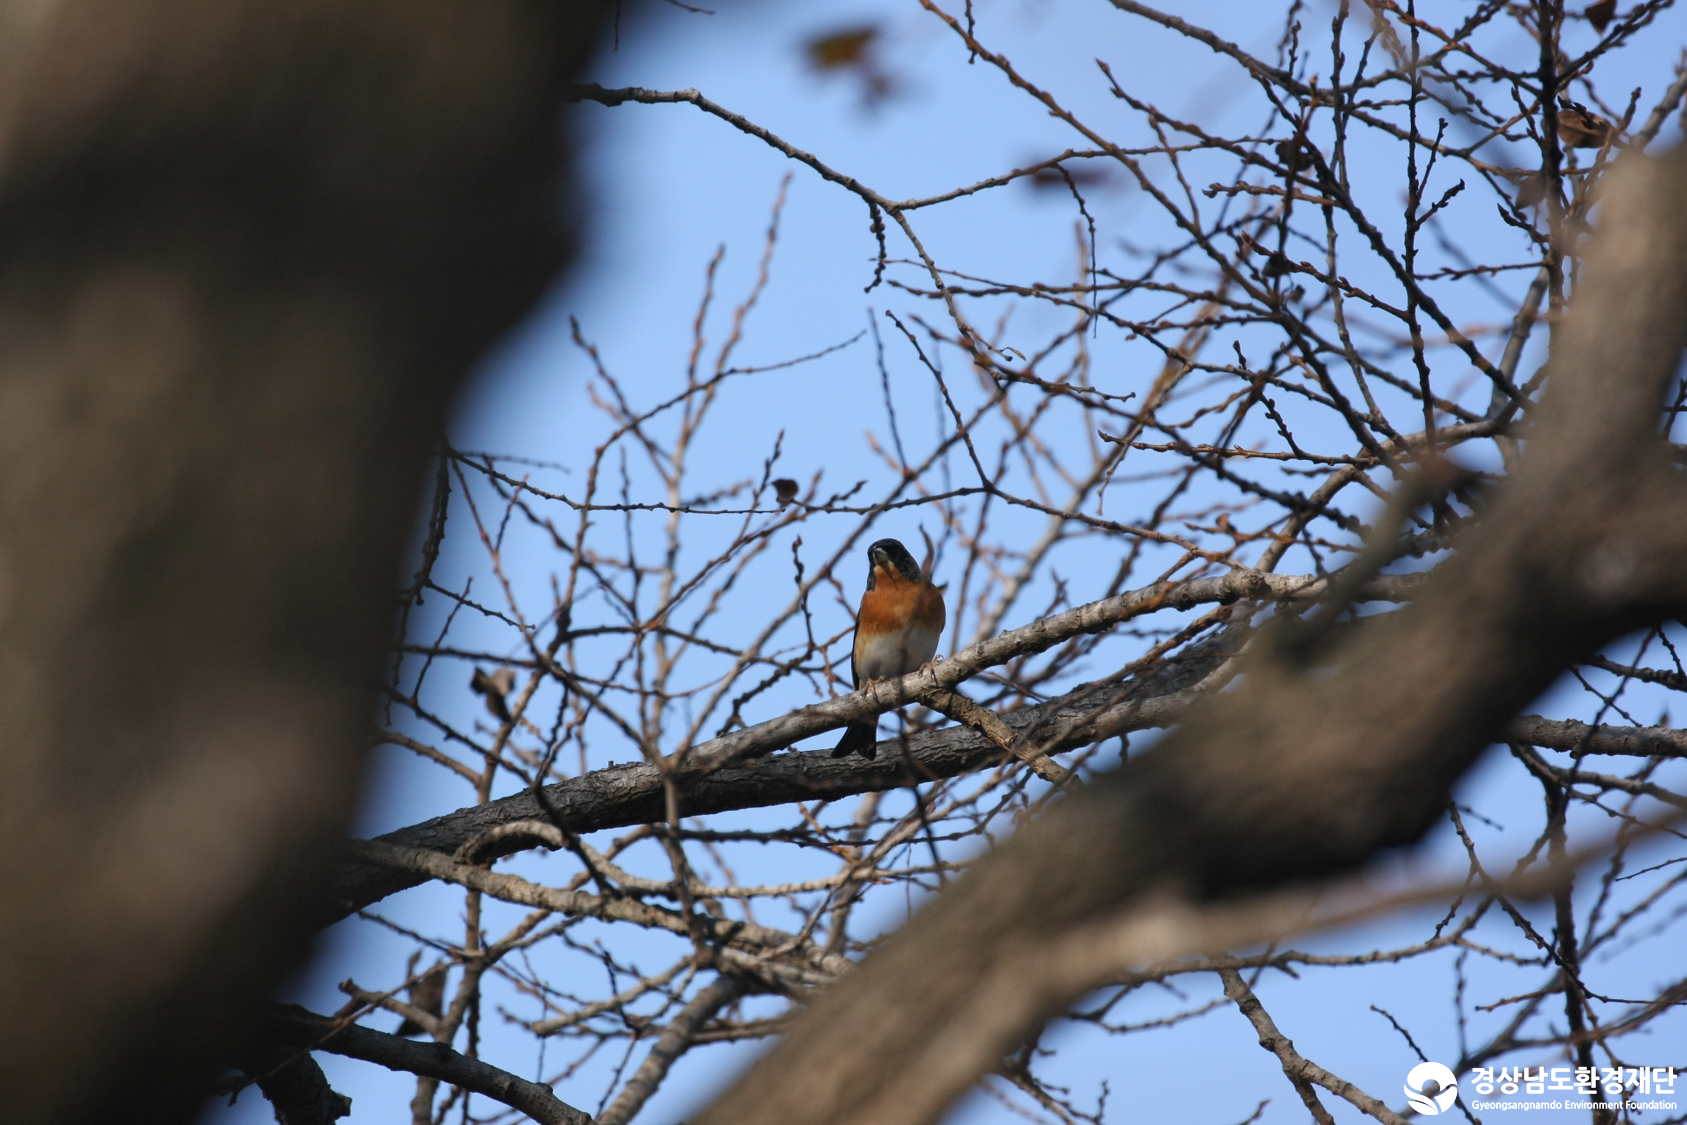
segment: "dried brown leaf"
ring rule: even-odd
[[[815,37],[806,42],[805,51],[811,67],[817,71],[828,71],[867,66],[870,62],[874,45],[881,33],[876,25],[868,25]]]
[[[1614,130],[1611,123],[1577,103],[1566,101],[1560,105],[1557,118],[1559,139],[1568,147],[1581,148],[1602,148]]]
[[[1537,171],[1523,178],[1519,185],[1516,198],[1517,207],[1527,209],[1538,205],[1545,199],[1545,179],[1541,172]]]

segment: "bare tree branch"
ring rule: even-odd
[[[694,996],[671,1021],[620,1094],[599,1116],[597,1125],[624,1125],[633,1118],[656,1090],[674,1063],[690,1047],[702,1025],[746,993],[743,984],[732,977],[722,976]]]
[[[1206,28],[1135,2],[1115,4],[1145,36],[1231,68],[1250,129],[1171,116],[1154,71],[1098,64],[1117,113],[1092,114],[1095,75],[1080,44],[1060,41],[1072,66],[1025,68],[989,40],[987,13],[919,3],[997,94],[1047,114],[1038,160],[899,200],[815,145],[795,145],[755,119],[689,90],[572,88],[591,115],[676,114],[725,145],[762,144],[867,207],[876,286],[894,325],[843,400],[882,405],[889,434],[822,466],[780,427],[814,394],[799,366],[848,362],[851,340],[787,338],[767,363],[738,360],[771,282],[789,173],[777,188],[758,262],[729,304],[725,248],[709,257],[680,370],[616,372],[631,321],[571,326],[591,399],[544,458],[444,448],[417,576],[408,586],[378,736],[409,770],[467,787],[457,811],[348,848],[321,921],[353,911],[418,943],[405,970],[362,976],[352,995],[391,1009],[424,955],[462,965],[430,1035],[477,1055],[488,1009],[528,1033],[557,1080],[596,1086],[623,1117],[693,1066],[668,1068],[678,1049],[785,1035],[727,1115],[737,1120],[928,1120],[982,1072],[984,1093],[1063,1125],[1108,1119],[1107,1089],[1050,1083],[1045,1018],[1087,1036],[1145,1035],[1229,1005],[1215,972],[1338,968],[1362,989],[1367,964],[1451,968],[1461,1064],[1566,1050],[1581,1061],[1667,1019],[1669,987],[1618,1000],[1599,952],[1652,942],[1679,918],[1687,881],[1669,855],[1687,769],[1666,693],[1684,691],[1679,465],[1687,391],[1669,384],[1681,286],[1587,259],[1593,223],[1614,230],[1613,182],[1678,105],[1683,75],[1638,45],[1667,0],[1579,20],[1556,5],[1335,5],[1327,28],[1285,3],[1274,53],[1254,25]],[[918,534],[944,596],[952,654],[910,677],[846,692],[862,546]],[[1072,214],[1071,276],[1021,275],[998,230],[973,230],[966,273],[944,259],[968,198],[1048,188]],[[1403,891],[1327,877],[1435,825],[1468,851],[1468,874]],[[883,27],[820,38],[804,46],[811,65],[892,97]],[[1434,929],[1314,954],[1283,946],[1290,935],[1371,920],[1433,905]],[[462,909],[417,922],[366,908],[394,890],[428,881],[458,891]],[[847,722],[896,729],[871,762],[788,749]],[[1539,779],[1551,830],[1516,858],[1517,796]],[[419,1077],[409,1113],[418,1125],[454,1116],[463,1092]],[[1360,1097],[1289,1049],[1263,1029],[1314,1114],[1319,1084]],[[1447,804],[1447,785],[1496,736],[1512,746],[1480,783]],[[716,971],[760,993],[710,1017]],[[1520,901],[1550,893],[1559,922],[1549,939]],[[882,930],[930,892],[938,903],[898,936]],[[1568,667],[1542,714],[1514,713]],[[1650,219],[1654,259],[1682,240]],[[963,132],[984,124],[959,113],[930,124]],[[1242,1051],[1238,1020],[1209,1031]],[[1623,78],[1626,109],[1596,72]],[[763,411],[738,407],[752,379]],[[1075,18],[1117,24],[1108,6]],[[1592,361],[1583,317],[1600,323]]]
[[[312,1012],[295,1005],[273,1005],[267,1016],[266,1030],[276,1040],[297,1049],[322,1050],[445,1082],[486,1096],[515,1109],[542,1125],[592,1125],[592,1116],[559,1100],[547,1085],[527,1081],[474,1058],[467,1057],[438,1042],[418,1042]]]
[[[714,739],[697,748],[675,780],[686,816],[891,789],[909,783],[908,762],[888,753],[873,759],[832,760],[826,753],[790,754],[747,765],[728,765],[733,759],[769,754],[798,740],[873,714],[977,673],[1145,611],[1235,600],[1245,591],[1311,599],[1328,591],[1326,579],[1233,571],[1224,577],[1153,586],[1078,608],[983,642],[922,672]],[[1192,650],[1165,672],[1098,690],[1085,686],[1051,702],[1001,714],[1000,719],[1012,731],[1054,728],[1061,735],[1041,751],[1048,755],[1126,732],[1174,722],[1191,699],[1181,694],[1215,669],[1229,653],[1207,646]],[[661,771],[648,764],[611,767],[545,788],[546,798],[577,834],[658,820],[664,799]],[[379,841],[451,854],[499,825],[543,819],[546,814],[531,794],[518,794],[381,836]],[[944,778],[979,769],[999,760],[999,745],[961,728],[911,735],[905,746],[919,778]],[[321,918],[323,925],[422,880],[391,867],[340,867]],[[1376,600],[1406,600],[1422,584],[1421,576],[1380,576],[1366,583],[1360,596]],[[487,841],[478,853],[482,859],[511,854],[531,843],[518,835]]]
[[[463,886],[509,902],[570,914],[631,922],[640,926],[684,934],[700,931],[710,942],[735,945],[756,952],[775,950],[803,953],[801,959],[824,972],[837,974],[849,966],[844,958],[813,949],[804,949],[795,935],[749,923],[681,913],[627,898],[612,898],[538,885],[514,875],[490,872],[477,865],[456,862],[433,851],[370,841],[348,843],[350,853],[365,862],[388,866]]]
[[[1448,787],[1512,716],[1566,667],[1624,631],[1682,611],[1687,561],[1687,507],[1654,424],[1687,334],[1687,219],[1676,204],[1683,190],[1683,157],[1652,161],[1630,155],[1606,192],[1607,216],[1576,306],[1554,340],[1552,385],[1534,415],[1533,441],[1517,472],[1411,606],[1319,652],[1315,669],[1283,639],[1251,663],[1241,689],[1210,698],[1155,750],[1035,823],[973,870],[793,1025],[788,1037],[703,1116],[709,1123],[926,1122],[1074,994],[1032,997],[1017,992],[1012,981],[1048,938],[1125,904],[1148,887],[1176,877],[1201,894],[1349,868],[1379,848],[1416,840],[1444,805]]]
[[[1322,1125],[1333,1125],[1334,1119],[1319,1101],[1312,1085],[1322,1086],[1386,1125],[1406,1125],[1405,1119],[1394,1113],[1383,1103],[1353,1085],[1311,1062],[1296,1051],[1292,1041],[1280,1031],[1257,997],[1234,968],[1219,969],[1226,996],[1234,1002],[1258,1033],[1260,1046],[1278,1057],[1286,1076],[1294,1086],[1314,1119]]]

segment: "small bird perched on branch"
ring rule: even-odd
[[[852,685],[859,688],[872,681],[906,675],[931,662],[947,619],[941,589],[930,582],[929,565],[923,569],[899,540],[882,538],[868,548],[869,574],[858,614],[851,663]],[[831,755],[839,759],[853,752],[872,760],[876,755],[877,721],[850,724]]]

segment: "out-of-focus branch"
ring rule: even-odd
[[[1151,886],[1171,884],[1194,896],[1309,877],[1358,865],[1378,849],[1414,842],[1442,811],[1449,787],[1519,710],[1568,666],[1622,633],[1687,609],[1687,502],[1657,433],[1657,419],[1687,334],[1687,218],[1679,206],[1686,167],[1678,153],[1661,161],[1631,159],[1606,188],[1605,226],[1586,266],[1573,310],[1555,333],[1551,379],[1519,469],[1410,606],[1308,652],[1262,643],[1239,689],[1210,697],[1155,749],[1061,805],[980,863],[792,1025],[789,1035],[701,1117],[708,1125],[929,1123],[982,1073],[1083,990],[1019,982],[1059,935],[1128,906]]]
[[[273,1040],[300,1050],[322,1050],[445,1082],[483,1095],[521,1112],[542,1125],[593,1125],[592,1116],[559,1100],[549,1086],[521,1078],[436,1042],[418,1042],[317,1014],[295,1005],[272,1005],[264,1029]]]
[[[0,919],[14,971],[0,973],[0,1009],[28,1015],[0,1026],[0,1078],[8,1118],[35,1123],[188,1121],[243,1038],[243,1013],[309,951],[310,904],[357,802],[371,703],[393,627],[391,583],[408,546],[418,487],[456,387],[481,356],[554,282],[571,251],[558,189],[568,178],[557,101],[596,37],[596,0],[298,0],[232,7],[215,0],[45,0],[0,11],[0,652]]]
[[[278,1125],[328,1125],[351,1114],[353,1100],[331,1089],[321,1068],[309,1052],[272,1042],[254,1044],[239,1061],[239,1068],[249,1076],[273,1108]]]

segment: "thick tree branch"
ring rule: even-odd
[[[981,671],[1151,610],[1227,602],[1253,590],[1282,599],[1313,599],[1329,591],[1328,579],[1237,571],[1220,577],[1146,587],[1046,618],[974,646],[923,671],[766,722],[700,745],[677,776],[680,804],[688,816],[886,790],[907,785],[911,780],[953,777],[1000,761],[1001,745],[963,727],[916,734],[871,762],[858,758],[834,760],[824,752],[797,753],[726,765],[735,758],[765,756],[802,738],[877,714],[928,692],[942,691]],[[1202,641],[1144,676],[1098,689],[1086,684],[1053,701],[997,716],[1010,732],[1040,731],[1043,757],[1110,737],[1175,721],[1194,697],[1186,693],[1234,652],[1235,634],[1219,645]],[[662,776],[654,765],[641,763],[611,767],[545,788],[547,802],[576,834],[663,820],[666,814]],[[499,825],[546,819],[549,814],[528,792],[385,834],[379,841],[451,854]],[[325,925],[423,879],[392,867],[342,864],[318,919]],[[1404,601],[1422,585],[1423,575],[1383,576],[1363,584],[1363,599]],[[482,860],[507,855],[534,843],[518,835],[487,842],[478,854]]]
[[[278,1125],[328,1125],[351,1114],[353,1100],[331,1089],[321,1068],[309,1053],[274,1042],[255,1043],[239,1062],[239,1068],[247,1074],[272,1106]]]
[[[910,784],[909,767],[922,780],[947,778],[989,767],[1001,760],[1001,741],[956,726],[882,744],[879,758],[834,760],[826,750],[783,754],[710,772],[690,771],[680,776],[681,803],[687,815],[700,815],[888,790]],[[1065,731],[1039,758],[1061,782],[1066,772],[1050,756],[1103,738],[1174,723],[1199,696],[1190,690],[1228,658],[1233,640],[1196,646],[1185,651],[1159,674],[1093,694],[1081,689],[1046,704],[994,716],[1010,734],[1065,723]],[[611,767],[545,788],[548,800],[578,833],[656,822],[663,818],[663,781],[655,766],[638,763]],[[556,846],[519,826],[541,821],[546,814],[529,792],[449,814],[378,838],[382,842],[452,854],[471,841],[479,841],[477,859],[499,858],[531,846]],[[1687,757],[1687,730],[1657,727],[1631,728],[1521,715],[1508,722],[1503,738],[1551,749],[1607,755]],[[324,925],[426,879],[412,868],[348,862],[340,864],[320,918]]]
[[[528,1081],[476,1059],[464,1056],[442,1043],[414,1041],[317,1014],[295,1005],[272,1005],[264,1028],[272,1039],[298,1050],[322,1050],[445,1082],[488,1097],[521,1112],[542,1125],[593,1125],[592,1116],[559,1100],[548,1085]]]
[[[1578,751],[1591,754],[1648,757],[1687,757],[1687,730],[1658,727],[1623,727],[1607,725],[1593,726],[1576,720],[1550,720],[1534,715],[1520,715],[1506,725],[1505,739],[1559,751]]]

